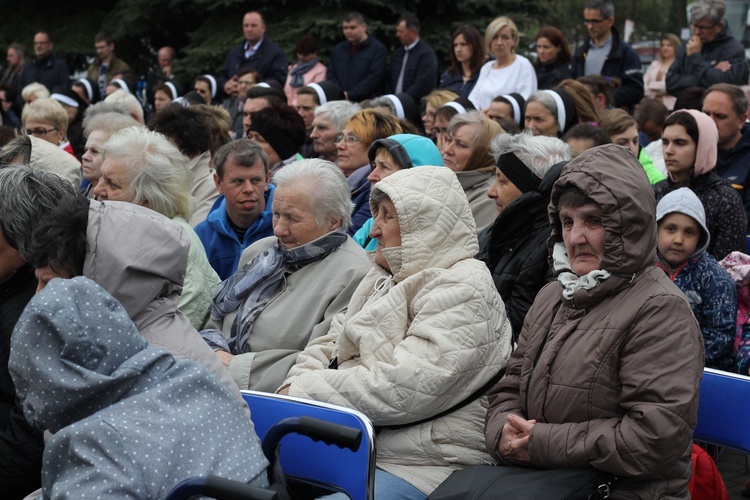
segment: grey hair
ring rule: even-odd
[[[310,196],[310,209],[314,212],[316,224],[320,229],[327,221],[340,219],[340,231],[346,232],[351,224],[351,214],[353,207],[351,200],[351,193],[343,173],[337,166],[328,161],[320,159],[306,159],[293,162],[274,174],[273,181],[277,188],[282,186],[295,185],[300,188]]]
[[[188,220],[194,211],[194,201],[190,194],[193,180],[193,176],[188,166],[188,159],[163,135],[141,127],[130,127],[119,131],[112,135],[102,148],[101,153],[103,161],[112,158],[116,158],[124,162],[130,173],[130,185],[125,188],[125,195],[129,197],[132,203],[139,205],[147,203],[149,208],[171,219],[178,216]]]
[[[537,91],[530,96],[526,101],[526,105],[531,102],[537,102],[548,110],[552,115],[556,123],[558,120],[558,114],[557,105],[554,98],[547,92],[541,91]],[[565,124],[558,124],[562,130]]]
[[[99,131],[103,132],[109,136],[122,129],[135,126],[136,127],[143,126],[128,114],[124,114],[112,111],[103,113],[99,112],[92,115],[87,115],[84,121],[84,134],[87,138],[93,131]]]
[[[119,103],[125,106],[129,114],[140,123],[144,124],[144,110],[137,98],[132,94],[124,90],[120,89],[106,97],[105,102],[114,102]]]
[[[34,169],[28,165],[13,165],[0,169],[0,224],[5,238],[9,245],[17,250],[24,257],[31,243],[33,231],[39,221],[44,219],[57,205],[75,201],[76,195],[75,190],[69,182],[54,174],[38,169]]]
[[[613,2],[610,0],[590,0],[585,4],[584,9],[599,10],[602,18],[607,19],[615,16],[615,10]]]
[[[30,136],[23,135],[15,138],[6,144],[0,151],[0,168],[11,164],[20,163],[26,164],[30,162],[32,146]]]
[[[483,126],[483,117],[480,111],[476,110],[473,110],[463,114],[457,114],[451,119],[446,128],[447,135],[454,135],[458,128],[464,125],[470,125],[476,127],[478,132]],[[480,133],[477,133],[474,142],[478,139]]]
[[[361,105],[347,101],[330,101],[316,108],[314,112],[315,117],[322,115],[325,115],[331,123],[337,130],[341,131],[349,119],[357,112],[361,110]]]
[[[23,99],[25,100],[32,95],[36,95],[37,98],[49,98],[51,94],[47,88],[43,85],[36,82],[34,82],[27,85],[22,89],[21,94]]]
[[[83,123],[83,127],[86,128],[88,121],[92,120],[97,114],[112,113],[117,113],[130,116],[129,108],[123,103],[110,101],[102,101],[88,107],[85,112],[85,117]]]
[[[380,96],[370,100],[368,106],[370,108],[380,107],[384,107],[389,109],[391,114],[395,116],[397,112],[394,104],[389,98],[384,96]]]
[[[726,5],[724,0],[700,0],[689,5],[689,12],[690,22],[698,21],[707,17],[715,24],[722,22],[724,20],[726,11]]]
[[[563,161],[569,161],[571,155],[569,146],[558,138],[542,136],[534,136],[527,131],[516,135],[502,134],[495,137],[492,143],[491,151],[496,163],[500,156],[506,153],[512,153],[531,170],[533,174],[540,178],[544,177],[552,166]]]

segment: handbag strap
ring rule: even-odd
[[[443,417],[466,406],[486,394],[494,385],[498,383],[505,373],[505,368],[503,368],[485,384],[465,399],[453,406],[435,415],[413,422],[412,422],[390,426],[383,426],[384,429],[394,430],[421,424]]]

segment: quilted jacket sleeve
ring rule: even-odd
[[[366,304],[362,311],[350,318],[339,337],[339,350],[356,353],[339,364],[338,369],[319,369],[320,365],[298,365],[290,378],[290,395],[328,402],[357,409],[367,415],[375,425],[392,425],[409,423],[430,417],[460,402],[483,385],[504,366],[510,351],[510,329],[498,297],[494,302],[491,298],[467,282],[424,287],[407,306],[398,293],[389,293],[372,303]],[[401,316],[406,318],[404,327],[397,331],[396,324],[387,317]],[[316,355],[309,349],[301,357],[301,362]]]

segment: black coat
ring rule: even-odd
[[[327,69],[326,79],[334,83],[347,93],[349,101],[356,102],[375,97],[382,94],[386,76],[387,64],[387,50],[382,43],[370,35],[366,40],[362,42],[357,51],[352,55],[350,42],[344,41],[333,47]]]
[[[554,62],[547,64],[543,64],[538,61],[534,63],[534,68],[536,72],[537,80],[537,86],[538,90],[551,89],[559,84],[560,82],[568,77],[569,65],[556,58]]]
[[[511,203],[502,211],[493,224],[484,231],[480,237],[480,253],[478,257],[486,263],[492,275],[496,287],[503,300],[513,331],[514,343],[518,338],[526,315],[538,292],[553,277],[548,260],[547,242],[551,231],[547,210],[552,186],[559,176],[565,163],[561,163],[552,167],[543,180],[539,190],[525,193]]]
[[[0,490],[5,498],[13,499],[21,498],[41,486],[42,455],[44,447],[42,432],[34,428],[26,422],[20,409],[16,404],[15,388],[8,370],[11,334],[23,310],[35,292],[37,281],[30,266],[26,265],[21,268],[8,280],[0,285],[0,457]]]
[[[438,73],[438,65],[435,51],[422,39],[410,50],[404,73],[403,84],[403,92],[409,94],[419,106],[421,98],[436,88]],[[390,77],[388,91],[394,94],[405,55],[405,46],[401,46],[392,53],[390,64]]]
[[[289,64],[286,54],[281,48],[266,37],[256,52],[250,58],[245,58],[245,41],[232,48],[227,55],[224,68],[219,74],[220,83],[223,87],[226,81],[245,68],[254,68],[260,75],[262,80],[266,80],[270,79],[275,80],[283,85],[286,81]]]

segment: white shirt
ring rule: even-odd
[[[490,61],[482,66],[476,85],[468,97],[476,107],[481,110],[488,108],[495,97],[516,92],[526,99],[537,90],[537,82],[536,73],[530,61],[521,55],[515,55],[515,61],[509,66],[499,69],[493,69],[494,61]]]

